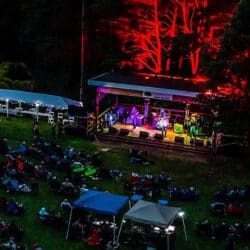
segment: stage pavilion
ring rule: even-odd
[[[197,97],[205,91],[205,84],[207,79],[201,78],[196,79],[179,77],[147,74],[132,74],[117,72],[109,72],[92,78],[88,80],[88,85],[96,88],[96,135],[99,139],[126,142],[132,144],[153,145],[164,148],[175,148],[186,151],[194,151],[207,152],[211,149],[212,141],[212,124],[213,120],[212,113],[205,107],[199,103]]]

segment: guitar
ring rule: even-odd
[[[138,112],[135,113],[130,115],[131,119],[134,120],[132,119],[136,118],[136,116],[140,113]]]

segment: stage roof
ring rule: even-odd
[[[93,86],[114,89],[118,89],[141,92],[145,93],[159,93],[169,95],[181,96],[185,97],[189,97],[193,98],[204,91],[205,84],[204,80],[198,83],[196,79],[177,77],[171,76],[167,76],[143,74],[127,74],[119,72],[109,72],[89,79],[88,82],[89,86]]]

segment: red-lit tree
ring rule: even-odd
[[[146,69],[148,71],[156,73],[160,73],[162,70],[162,52],[163,46],[161,36],[161,32],[162,27],[161,22],[159,19],[159,4],[158,0],[125,0],[125,4],[129,6],[129,12],[131,16],[135,16],[137,18],[120,18],[120,22],[121,26],[119,27],[118,34],[122,41],[122,50],[126,53],[132,55],[129,59],[122,62],[121,65],[123,67],[127,65],[133,66],[138,70]]]
[[[121,67],[129,66],[138,71],[146,71],[158,74],[161,73],[180,73],[185,67],[190,69],[186,69],[184,74],[188,74],[188,70],[193,76],[199,72],[200,58],[203,48],[207,47],[207,50],[211,57],[215,58],[220,46],[220,40],[221,34],[217,34],[223,30],[226,23],[230,20],[232,8],[221,17],[213,7],[213,0],[172,0],[168,1],[164,0],[123,0],[129,13],[129,17],[122,17],[115,23],[119,23],[117,33],[122,42],[122,50],[129,56],[121,62]],[[223,1],[225,5],[233,5]],[[222,20],[221,24],[218,20]]]
[[[210,73],[213,81],[216,82],[220,89],[225,91],[229,94],[234,94],[234,95],[242,98],[250,95],[250,75],[249,71],[250,65],[250,23],[249,19],[250,11],[250,4],[248,0],[242,0],[239,5],[237,12],[232,20],[231,24],[226,30],[222,41],[221,46],[220,52],[218,58],[218,62],[213,62],[211,65],[209,73]]]

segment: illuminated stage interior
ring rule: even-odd
[[[124,124],[120,122],[116,122],[112,127],[116,129],[117,129],[117,133],[114,135],[121,135],[120,131],[126,132],[122,136],[132,137],[135,138],[139,138],[140,136],[140,132],[147,132],[148,134],[148,138],[146,139],[155,140],[161,140],[162,142],[171,143],[181,143],[184,145],[193,145],[192,141],[198,141],[199,146],[207,146],[209,138],[206,136],[196,136],[196,140],[192,140],[190,136],[187,132],[184,132],[180,134],[174,132],[172,126],[170,125],[167,130],[166,136],[163,136],[163,138],[155,139],[155,134],[157,134],[161,135],[162,133],[160,130],[152,128],[152,126],[148,125],[141,126],[137,126],[134,129],[132,124]],[[103,133],[109,133],[109,129],[107,128],[103,128]],[[125,135],[126,133],[128,131],[128,135]],[[100,130],[97,131],[100,132]]]

